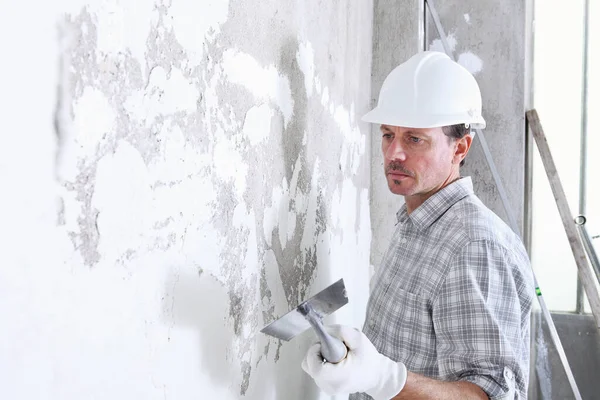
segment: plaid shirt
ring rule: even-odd
[[[409,215],[405,204],[397,214],[398,222],[390,245],[373,279],[373,288],[368,306],[364,332],[380,352],[394,360],[403,362],[410,371],[443,381],[469,381],[481,387],[491,399],[526,399],[529,373],[529,321],[534,293],[534,286],[528,257],[519,237],[474,195],[471,179],[467,177],[454,182],[433,195]],[[367,394],[353,394],[350,399],[371,399]]]

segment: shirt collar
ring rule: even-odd
[[[452,206],[462,199],[474,193],[471,177],[465,177],[459,179],[438,191],[429,198],[409,215],[407,211],[407,207],[405,203],[396,214],[398,223],[403,224],[409,220],[414,224],[417,229],[422,230],[428,228],[448,210]]]

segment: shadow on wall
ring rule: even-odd
[[[197,333],[199,354],[189,354],[189,357],[198,357],[200,367],[198,372],[203,377],[208,377],[215,387],[222,388],[239,398],[260,400],[277,399],[319,399],[319,391],[300,367],[303,355],[312,340],[310,335],[303,335],[288,343],[284,343],[280,353],[276,355],[278,342],[258,332],[246,333],[242,328],[236,337],[230,315],[231,294],[228,289],[228,283],[224,283],[208,273],[199,273],[183,268],[174,270],[166,282],[163,300],[163,320],[172,327],[191,329]],[[311,201],[316,201],[317,207],[315,224],[307,221],[306,209],[301,210],[295,200],[295,193],[291,193],[290,202],[283,202],[282,206],[295,213],[296,222],[294,234],[283,247],[279,240],[279,234],[274,231],[272,236],[273,250],[277,263],[262,263],[265,268],[276,268],[281,280],[286,298],[271,298],[270,302],[297,305],[297,300],[307,298],[312,283],[322,289],[331,281],[322,285],[314,282],[317,263],[317,240],[325,226],[326,206],[318,191],[311,191],[312,172],[316,155],[308,153],[306,145],[303,141],[307,125],[308,100],[304,83],[304,76],[295,57],[299,47],[296,37],[290,37],[281,48],[279,67],[280,72],[289,78],[291,93],[294,101],[293,116],[287,128],[282,129],[281,145],[286,179],[290,183],[296,167],[298,176],[297,188],[309,197],[317,195],[317,199],[305,198],[303,207]],[[252,361],[248,371],[240,370],[240,360],[235,359],[238,355],[238,348],[249,349],[252,353]],[[308,249],[303,248],[302,241],[305,229],[315,229],[306,233],[313,236],[313,242]],[[244,328],[256,329],[246,315],[244,319]],[[240,301],[257,301],[253,298]],[[259,242],[258,246],[265,246],[264,242]],[[320,274],[322,280],[328,274]],[[288,215],[279,211],[278,215]]]
[[[200,354],[190,354],[190,356],[199,358],[202,373],[208,375],[216,387],[231,386],[234,375],[226,356],[233,343],[232,330],[228,328],[227,319],[229,304],[229,299],[226,288],[215,278],[209,274],[174,271],[166,281],[163,299],[163,320],[174,327],[192,329],[198,333]]]
[[[235,342],[244,339],[236,336],[229,315],[229,300],[227,289],[213,276],[207,273],[194,274],[190,271],[174,272],[166,281],[163,303],[163,320],[174,328],[193,329],[197,334],[200,352],[196,354],[190,353],[188,357],[197,357],[200,365],[199,378],[208,377],[214,386],[225,390],[238,399],[266,400],[271,399],[276,400],[285,398],[294,399],[316,399],[320,396],[315,386],[310,384],[308,376],[301,370],[299,356],[303,354],[305,349],[312,338],[305,334],[291,342],[282,344],[288,348],[282,350],[279,362],[272,362],[273,353],[275,353],[277,341],[258,332],[249,339],[254,341],[251,346],[255,361],[252,365],[253,373],[249,389],[245,395],[239,393],[243,374],[235,368],[240,364],[236,359]]]
[[[287,236],[287,243],[283,244],[279,241],[280,235],[279,228],[287,229],[285,224],[275,229],[272,234],[272,249],[276,257],[280,276],[286,297],[286,303],[293,307],[305,295],[316,266],[315,260],[305,256],[301,247],[302,238],[306,223],[305,210],[300,210],[295,197],[298,190],[306,194],[310,188],[312,167],[308,165],[306,152],[303,143],[304,134],[307,127],[307,97],[304,85],[304,77],[296,59],[296,54],[299,48],[299,43],[295,37],[289,37],[281,48],[278,68],[280,73],[289,78],[291,95],[294,103],[293,108],[293,116],[288,126],[282,130],[282,136],[281,141],[285,178],[290,186],[290,197],[289,202],[282,202],[280,207],[288,209],[278,211],[278,215],[289,215],[290,211],[294,213],[295,223],[295,231],[292,237]],[[293,187],[292,179],[295,173],[298,176],[296,186]]]

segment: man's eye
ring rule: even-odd
[[[411,142],[416,143],[422,142],[420,141],[423,140],[417,137],[412,136],[409,138]]]
[[[389,133],[385,133],[384,135],[383,133],[383,138],[387,139],[391,139],[392,137],[393,136]]]

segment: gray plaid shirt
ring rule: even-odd
[[[534,293],[534,286],[528,257],[519,237],[474,195],[471,179],[467,177],[454,182],[433,195],[408,216],[405,204],[397,214],[398,222],[390,245],[373,279],[372,291],[368,306],[364,332],[380,352],[394,360],[403,362],[410,371],[444,381],[469,381],[481,387],[491,399],[526,399],[529,367],[529,321]],[[353,394],[350,399],[371,399],[367,394]]]

